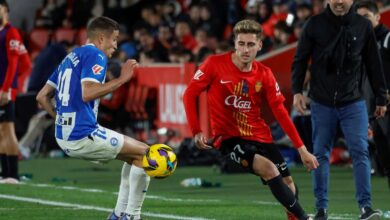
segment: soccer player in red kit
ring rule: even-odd
[[[188,121],[191,128],[197,147],[204,151],[213,147],[207,144],[207,139],[201,131],[196,109],[196,99],[202,91],[207,90],[207,94],[212,131],[214,138],[213,146],[218,149],[232,160],[261,178],[269,187],[275,197],[288,211],[288,219],[309,219],[297,200],[294,194],[297,190],[288,170],[286,163],[275,145],[269,128],[261,117],[261,101],[267,101],[272,110],[274,115],[297,149],[305,166],[310,170],[317,168],[318,163],[315,157],[307,151],[295,128],[283,103],[285,99],[282,94],[271,70],[259,62],[254,60],[262,45],[261,39],[262,29],[260,24],[251,20],[242,20],[236,24],[233,30],[234,36],[235,51],[220,55],[210,56],[198,69],[185,92],[183,99]]]
[[[18,65],[19,59],[23,63],[27,62],[24,56],[26,56],[27,52],[21,40],[21,38],[16,28],[15,28],[8,22],[9,8],[5,0],[0,0],[0,153],[2,173],[1,174],[2,179],[1,182],[6,183],[17,183],[19,178],[18,175],[18,155],[19,153],[17,140],[14,126],[15,114],[14,110],[15,106],[15,102],[18,86],[17,80],[18,82],[17,68],[23,72],[29,72],[28,68],[22,68],[27,65]],[[25,73],[21,73],[24,77]]]

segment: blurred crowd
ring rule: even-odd
[[[259,56],[270,51],[284,46],[297,40],[304,23],[309,17],[320,12],[324,9],[326,1],[322,0],[195,0],[142,0],[77,0],[67,0],[62,2],[55,0],[44,0],[42,7],[36,11],[35,29],[42,28],[50,30],[65,29],[83,29],[91,18],[103,15],[114,19],[121,24],[121,32],[119,43],[118,57],[122,60],[129,58],[135,58],[143,64],[158,62],[180,63],[185,62],[200,62],[209,54],[230,50],[232,46],[232,26],[238,21],[244,18],[248,18],[256,20],[262,24],[264,30],[263,41],[263,49],[259,52]],[[389,0],[375,0],[381,9]],[[72,39],[70,44],[79,43]]]
[[[200,63],[209,55],[228,51],[233,49],[232,28],[236,22],[244,18],[253,19],[262,24],[263,30],[263,49],[258,52],[258,56],[297,41],[305,21],[313,15],[320,13],[326,7],[326,0],[76,0],[44,0],[42,6],[35,12],[34,29],[30,32],[25,34],[25,42],[34,64],[25,90],[34,94],[41,89],[52,72],[71,49],[75,46],[84,44],[86,39],[86,25],[91,18],[103,15],[114,19],[120,23],[120,33],[117,52],[113,56],[109,63],[107,80],[117,77],[120,72],[121,63],[128,58],[137,59],[140,64],[163,63],[182,63],[189,62]],[[111,94],[102,98],[99,113],[99,123],[113,129],[125,130],[127,120],[131,122],[131,132],[141,140],[145,139],[145,128],[154,129],[153,121],[156,116],[156,93],[153,89],[137,86],[135,79]],[[45,123],[41,131],[45,131],[52,124],[46,114],[38,114],[40,123]],[[33,133],[22,138],[21,145],[27,146],[40,135]],[[374,0],[381,9],[389,4],[389,0]],[[33,123],[30,131],[37,131],[37,125]],[[38,32],[44,33],[37,36],[34,42],[33,35]],[[25,133],[23,129],[18,136]]]

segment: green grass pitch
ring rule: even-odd
[[[65,158],[67,159],[35,159],[20,162],[20,173],[33,176],[31,180],[19,185],[0,184],[0,219],[27,219],[32,220],[51,219],[62,220],[83,219],[89,220],[105,219],[115,204],[122,163],[115,160],[106,165],[100,165],[81,160]],[[216,167],[183,167],[179,166],[173,176],[162,180],[152,179],[143,208],[143,218],[148,220],[157,219],[216,219],[220,220],[247,219],[286,219],[283,208],[278,204],[271,194],[267,186],[262,185],[258,177],[248,174],[220,174]],[[332,167],[331,171],[330,200],[330,219],[357,219],[359,212],[356,201],[352,173],[352,169],[347,167]],[[311,177],[303,167],[296,167],[291,169],[294,180],[298,184],[300,192],[300,202],[308,213],[314,213],[314,201],[311,188]],[[372,181],[373,207],[378,209],[385,210],[390,210],[390,192],[387,186],[386,179],[373,176]],[[181,180],[190,177],[199,177],[214,183],[219,182],[223,185],[218,188],[185,188],[180,185]]]

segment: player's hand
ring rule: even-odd
[[[0,106],[4,106],[4,105],[8,104],[9,100],[9,94],[8,92],[0,91]]]
[[[122,65],[121,69],[121,73],[120,78],[127,82],[128,81],[130,80],[134,73],[134,69],[139,66],[138,65],[137,61],[133,59],[129,59]]]
[[[302,161],[304,165],[307,169],[309,171],[316,169],[319,165],[318,161],[317,161],[316,157],[309,152],[307,150],[305,146],[301,146],[303,147],[298,148],[298,151],[300,155]]]
[[[207,150],[212,149],[212,146],[209,146],[207,143],[207,139],[203,134],[203,133],[199,132],[201,133],[196,134],[194,138],[195,144],[196,145],[198,149],[203,150]]]
[[[374,115],[377,117],[375,118],[380,118],[384,117],[387,110],[387,107],[385,106],[376,106],[376,111],[375,109]]]
[[[307,107],[306,108],[306,103],[305,98],[302,93],[298,93],[294,95],[293,101],[293,105],[298,112],[302,115],[304,115],[304,113]]]

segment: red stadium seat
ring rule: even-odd
[[[55,30],[54,34],[54,38],[55,42],[58,42],[65,41],[71,44],[73,44],[75,42],[77,30],[68,28],[60,28],[56,30]]]
[[[34,29],[30,32],[29,39],[29,48],[30,54],[35,54],[41,50],[43,48],[47,46],[51,36],[51,34],[50,30],[41,28],[36,28],[38,29]]]
[[[76,37],[76,44],[81,45],[82,45],[86,44],[87,38],[87,33],[86,28],[82,28],[78,30]]]
[[[146,102],[148,97],[149,87],[142,85],[138,85],[138,84],[134,82],[130,82],[129,87],[127,99],[125,103],[125,109],[130,115],[132,119],[139,120],[147,120],[148,116],[145,107]]]

